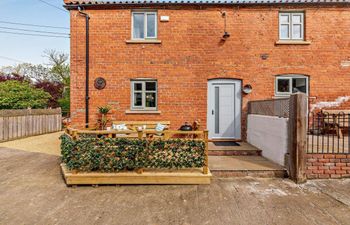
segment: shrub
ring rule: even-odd
[[[38,108],[43,108],[47,107],[48,101],[51,96],[43,90],[34,88],[30,83],[26,82],[22,82],[14,80],[9,80],[4,82],[0,82],[0,109],[15,109]]]
[[[21,82],[26,80],[25,77],[22,76],[14,73],[12,74],[5,74],[0,72],[0,82],[4,82],[10,80],[14,80],[21,81]]]
[[[51,95],[51,97],[48,102],[48,107],[55,108],[59,107],[59,105],[58,100],[62,97],[63,89],[63,84],[58,82],[44,81],[40,81],[34,84],[35,87],[43,90]]]
[[[204,166],[204,155],[205,145],[204,141],[179,139],[163,140],[147,140],[120,138],[98,138],[86,136],[74,140],[69,136],[65,134],[61,136],[61,146],[62,160],[70,170],[84,171],[87,172],[93,171],[110,172],[115,172],[127,169],[146,168],[155,168],[159,169],[166,168],[170,169],[175,168],[198,168]]]
[[[63,113],[68,113],[70,110],[70,93],[69,89],[63,92],[63,98],[58,99],[59,106],[61,107]]]

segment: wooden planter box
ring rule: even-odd
[[[208,174],[204,174],[202,168],[194,169],[163,170],[146,170],[142,173],[136,173],[135,171],[121,172],[116,173],[82,172],[74,173],[68,170],[66,166],[62,162],[61,168],[65,181],[67,185],[88,185],[111,184],[210,184],[212,175],[208,170]]]

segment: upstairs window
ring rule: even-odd
[[[135,40],[157,39],[157,13],[155,12],[143,12],[135,11],[137,12],[132,12],[132,39]]]
[[[282,75],[276,77],[275,90],[275,95],[278,96],[287,96],[293,93],[301,92],[307,94],[308,96],[308,91],[309,81],[307,76],[301,75]]]
[[[282,40],[298,40],[296,41],[304,40],[304,13],[300,12],[282,12],[280,13],[279,14],[279,39]]]
[[[131,80],[132,90],[131,96],[132,102],[132,107],[130,107],[134,110],[157,110],[157,81],[153,80],[133,80],[132,82]]]

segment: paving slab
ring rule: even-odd
[[[283,170],[285,169],[281,166],[261,156],[209,156],[209,166],[210,170]]]
[[[0,224],[101,224],[122,224],[131,225],[152,224],[167,225],[188,224],[199,225],[208,224],[219,225],[223,224],[238,225],[266,225],[279,224],[317,225],[350,224],[350,208],[346,200],[341,200],[346,194],[346,190],[350,190],[350,183],[346,180],[333,180],[326,182],[313,181],[309,184],[297,185],[286,179],[231,178],[227,179],[213,179],[212,185],[135,185],[101,186],[97,187],[85,186],[74,188],[67,188],[61,176],[59,165],[60,161],[58,156],[34,152],[28,152],[6,148],[0,148]],[[336,198],[324,191],[329,189],[330,193],[336,191],[343,194]]]

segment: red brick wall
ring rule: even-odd
[[[306,171],[308,179],[316,179],[337,178],[341,178],[350,177],[350,155],[340,154],[307,154],[307,171]]]
[[[90,18],[90,123],[97,122],[97,107],[108,104],[114,106],[110,119],[123,120],[171,120],[172,128],[176,129],[186,121],[201,120],[204,128],[206,124],[207,100],[207,80],[211,78],[235,78],[243,80],[243,85],[251,84],[254,92],[243,97],[243,113],[249,100],[270,99],[274,94],[275,74],[305,74],[310,76],[310,96],[315,97],[315,101],[333,101],[339,96],[349,95],[350,83],[350,67],[341,67],[341,61],[350,60],[350,17],[349,8],[328,6],[318,7],[296,5],[292,8],[272,6],[266,7],[252,6],[248,7],[216,6],[189,6],[155,7],[158,11],[158,17],[165,15],[170,16],[170,22],[158,22],[158,37],[162,44],[127,44],[124,40],[129,40],[131,31],[131,8],[86,9]],[[77,11],[71,11],[71,112],[73,124],[82,126],[84,122],[85,52],[85,18],[77,15]],[[126,110],[130,109],[130,82],[131,78],[153,78],[158,80],[158,105],[161,115],[140,114],[136,115],[126,114]],[[303,9],[306,14],[306,40],[311,41],[311,45],[275,45],[278,38],[278,9]],[[222,42],[224,23],[220,10],[227,11],[227,31],[232,35],[226,42]],[[93,80],[101,76],[107,79],[107,87],[103,90],[96,90],[93,86]],[[245,128],[245,114],[242,118],[242,133],[244,138]],[[266,60],[261,59],[261,54],[269,54]]]

